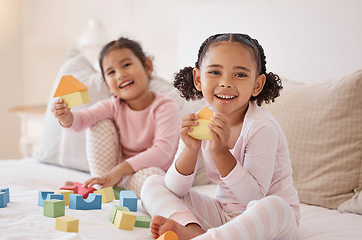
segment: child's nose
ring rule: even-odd
[[[126,77],[126,73],[124,72],[118,72],[117,75],[117,79],[120,80],[124,79]]]
[[[219,86],[222,87],[227,88],[231,88],[232,85],[230,79],[226,77],[225,77],[221,79],[219,83]]]

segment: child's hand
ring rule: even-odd
[[[188,114],[184,116],[181,122],[180,131],[179,130],[180,136],[186,147],[191,148],[189,149],[199,150],[201,146],[201,140],[198,140],[191,137],[187,134],[187,132],[191,132],[193,129],[192,130],[191,126],[197,126],[199,122],[195,121],[198,119],[198,115],[196,114]]]
[[[210,145],[210,151],[217,153],[217,152],[221,152],[227,150],[228,150],[228,143],[230,135],[230,128],[227,123],[227,121],[223,116],[216,114],[210,120],[216,125],[210,124],[209,125],[210,132],[209,133],[212,139],[212,141]]]
[[[113,187],[122,179],[118,177],[120,176],[115,176],[110,172],[108,173],[102,177],[97,177],[89,179],[83,183],[83,187],[88,187],[86,188],[92,187],[97,184],[102,186],[102,188]]]
[[[72,125],[73,119],[73,115],[70,110],[64,102],[62,98],[61,100],[60,98],[54,101],[52,105],[51,110],[54,115],[58,120],[63,127],[69,127]]]

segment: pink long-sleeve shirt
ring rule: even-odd
[[[207,174],[210,180],[218,185],[216,192],[216,199],[222,204],[223,208],[232,211],[240,212],[245,211],[248,203],[253,200],[258,200],[269,195],[276,195],[286,200],[293,209],[296,215],[297,219],[300,219],[300,213],[299,200],[297,192],[293,185],[291,162],[287,142],[281,128],[277,122],[267,111],[253,103],[250,102],[242,127],[241,133],[234,147],[230,151],[237,161],[236,165],[232,171],[225,177],[221,177],[209,149],[211,141],[203,141],[195,168],[196,170],[202,155],[203,157]],[[192,186],[196,171],[192,174],[186,176],[181,174],[175,169],[175,161],[167,172],[165,181],[168,188],[173,192],[180,197],[185,196]],[[177,153],[175,159],[180,155],[184,147],[181,140],[180,145]]]
[[[166,171],[170,166],[177,150],[179,135],[179,112],[177,104],[170,98],[154,92],[155,98],[151,105],[145,109],[140,111],[133,111],[125,102],[114,96],[108,99],[99,102],[89,108],[81,110],[77,112],[73,112],[73,121],[72,125],[69,129],[75,131],[81,131],[95,124],[99,121],[106,119],[110,119],[114,121],[120,137],[120,143],[122,147],[123,155],[126,160],[136,172],[141,169],[149,167],[158,167]]]

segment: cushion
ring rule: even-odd
[[[338,210],[341,212],[347,212],[361,214],[362,216],[362,193],[361,191],[362,189],[355,189],[355,195],[350,199],[339,205]]]
[[[301,202],[326,207],[332,209],[337,209],[339,205],[359,195],[362,185],[362,105],[362,69],[340,79],[310,83],[301,83],[288,80],[283,81],[284,88],[275,103],[264,106],[279,122],[287,138],[293,170],[293,180]]]
[[[48,163],[85,171],[89,171],[89,167],[86,160],[85,141],[85,132],[78,133],[65,130],[60,125],[50,110],[52,104],[54,100],[52,97],[57,87],[60,80],[63,75],[72,75],[87,86],[91,102],[86,104],[73,107],[71,111],[76,111],[80,109],[88,107],[100,100],[107,98],[111,96],[106,85],[103,80],[101,75],[81,53],[77,48],[72,48],[67,54],[54,83],[44,119],[44,125],[43,134],[38,152],[33,156],[40,161]]]

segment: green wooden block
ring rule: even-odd
[[[120,191],[125,190],[123,188],[119,187],[113,187],[113,189],[116,200],[119,200],[120,198]]]
[[[65,214],[65,201],[63,200],[55,199],[51,199],[49,200],[45,200],[43,204],[43,215],[46,216],[54,218],[55,218],[66,215]]]
[[[127,211],[131,211],[126,207],[121,206],[117,205],[113,205],[110,216],[110,220],[113,224],[116,216],[117,210]]]
[[[135,227],[149,228],[150,226],[150,218],[147,216],[136,216]]]

